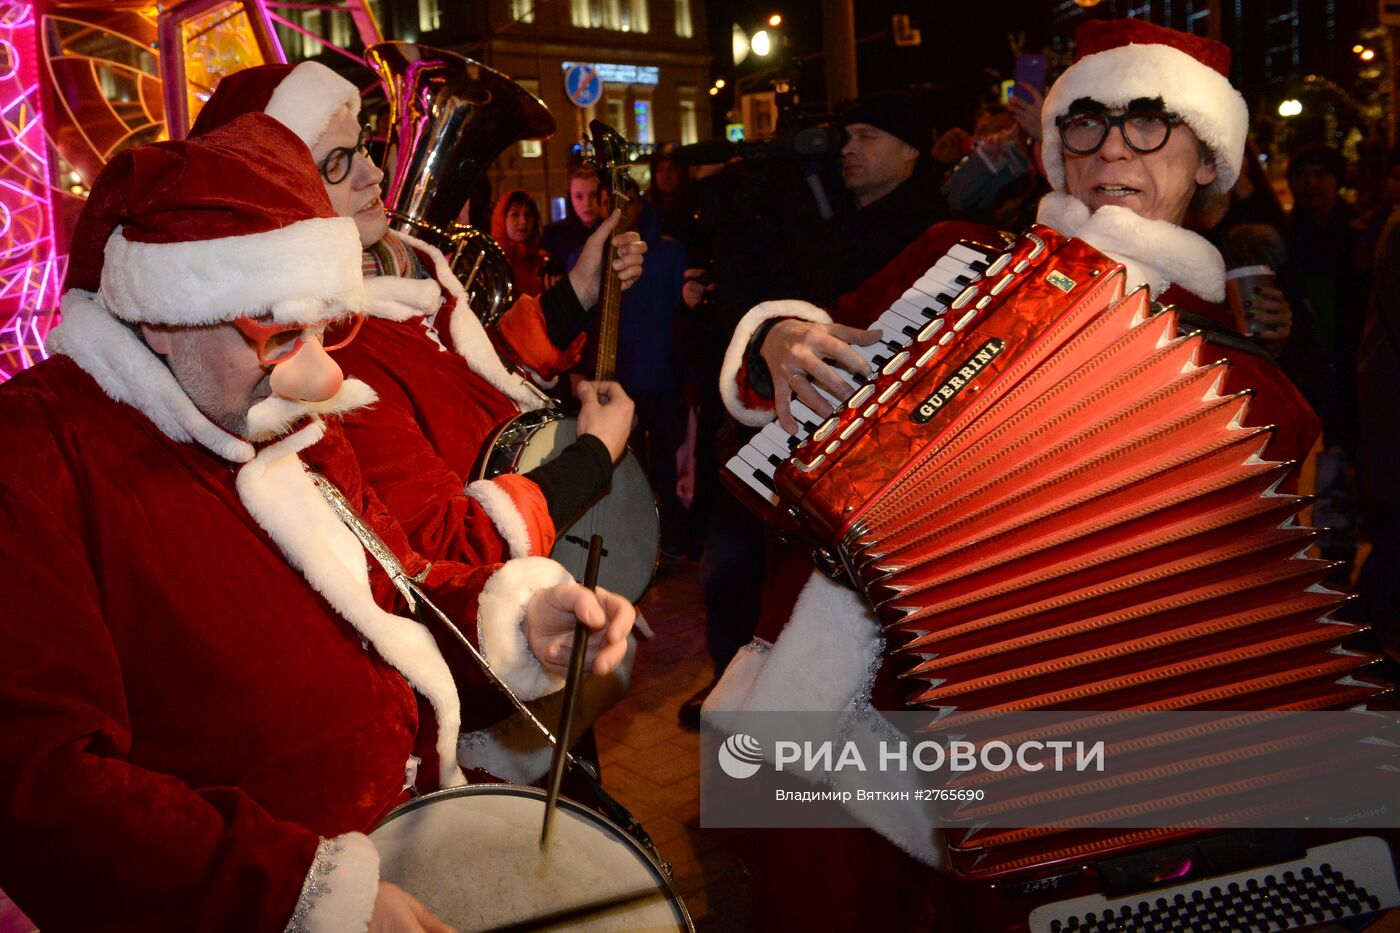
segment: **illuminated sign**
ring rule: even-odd
[[[591,66],[604,83],[655,85],[659,84],[659,67],[609,63],[596,63]],[[561,67],[566,72],[581,63],[565,61]]]

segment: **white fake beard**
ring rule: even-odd
[[[276,395],[271,395],[256,403],[248,411],[245,438],[252,442],[269,441],[288,433],[305,419],[313,415],[342,414],[370,404],[377,400],[377,395],[369,385],[357,379],[347,378],[332,398],[318,402],[292,401]]]

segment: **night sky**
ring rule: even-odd
[[[979,103],[990,97],[997,80],[1010,77],[1014,59],[1008,39],[1010,33],[1026,33],[1025,52],[1039,52],[1048,40],[1050,2],[999,0],[923,0],[855,0],[856,38],[874,37],[857,45],[859,89],[862,93],[895,87],[913,87],[925,90],[938,127],[969,122]],[[715,74],[730,80],[762,70],[752,56],[736,69],[732,65],[730,29],[736,21],[752,32],[776,12],[783,16],[788,56],[800,58],[822,52],[821,6],[817,0],[708,0],[706,7],[715,55]],[[824,111],[826,97],[823,59],[817,57],[796,66],[794,71],[803,108],[812,112]],[[889,34],[892,14],[909,14],[912,26],[922,31],[922,46],[897,48]],[[723,91],[717,101],[723,108],[731,105],[732,99]]]

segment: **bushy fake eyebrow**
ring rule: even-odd
[[[1082,113],[1106,113],[1110,108],[1104,104],[1092,98],[1084,97],[1077,99],[1070,104],[1068,110],[1069,114]],[[1128,103],[1126,111],[1140,111],[1161,110],[1165,109],[1164,100],[1160,97],[1153,98],[1136,98]]]

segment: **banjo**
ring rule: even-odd
[[[660,539],[659,515],[651,486],[636,456],[629,450],[615,467],[609,491],[569,526],[558,529],[550,557],[568,569],[576,579],[583,579],[591,536],[600,533],[607,542],[599,573],[598,584],[636,603],[647,590],[656,568]],[[577,418],[557,408],[546,408],[525,413],[509,421],[493,438],[477,479],[489,479],[504,473],[524,473],[551,459],[577,439]],[[641,201],[627,195],[631,181],[626,168],[627,141],[612,128],[596,120],[590,124],[596,167],[611,174],[614,208],[624,212],[616,233],[630,229]],[[604,263],[600,302],[595,380],[614,379],[620,319],[621,284],[613,265],[617,250],[609,243]]]

